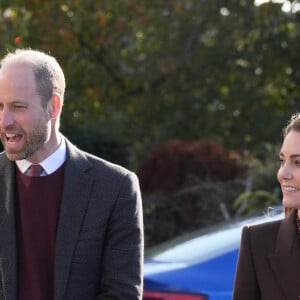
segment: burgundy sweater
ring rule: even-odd
[[[18,256],[18,300],[53,300],[54,294],[54,261],[55,253],[56,235],[59,213],[63,187],[64,165],[55,172],[47,176],[35,177],[26,176],[17,169],[17,192],[16,196],[17,218],[17,234]]]

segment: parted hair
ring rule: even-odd
[[[293,130],[299,132],[300,132],[300,113],[298,112],[294,114],[293,114],[287,124],[283,129],[283,136],[285,137],[289,132]]]

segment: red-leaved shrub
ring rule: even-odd
[[[236,177],[240,174],[241,169],[236,162],[223,147],[213,142],[207,141],[188,141],[176,139],[160,145],[151,152],[140,165],[138,169],[138,173],[142,190],[144,193],[165,192],[171,192],[183,186],[192,184],[200,180],[208,180],[225,181]]]

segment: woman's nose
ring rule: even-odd
[[[292,168],[288,165],[286,165],[281,167],[278,173],[279,178],[286,179],[291,179],[292,177]]]

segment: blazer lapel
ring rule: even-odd
[[[15,170],[14,163],[8,160],[6,157],[2,156],[0,163],[0,235],[0,280],[2,276],[4,294],[6,300],[16,300],[17,282],[17,265],[16,242],[15,215],[14,198]]]
[[[292,299],[297,299],[300,294],[299,282],[300,256],[300,244],[299,237],[296,226],[296,211],[292,210],[281,223],[278,234],[275,251],[269,258],[270,264],[275,276],[277,279],[278,285],[284,293],[287,300]]]
[[[92,166],[86,159],[84,155],[74,146],[67,141],[67,155],[65,164],[64,187],[57,233],[55,264],[55,276],[54,280],[55,288],[54,300],[62,300],[64,296],[73,255],[83,219],[85,215],[93,183],[93,179],[84,172]]]

